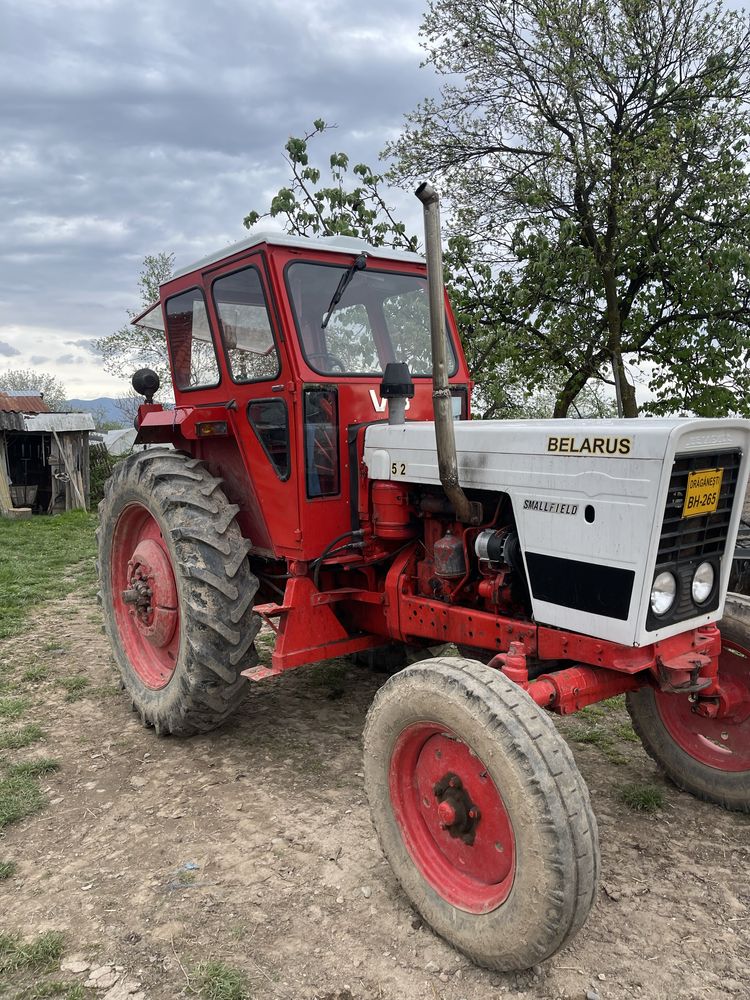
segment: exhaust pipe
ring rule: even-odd
[[[474,519],[472,505],[466,496],[459,483],[451,393],[449,388],[447,368],[447,344],[445,328],[445,306],[440,224],[439,196],[430,182],[422,182],[414,193],[423,204],[430,318],[433,379],[433,407],[439,475],[445,493],[455,509],[457,520],[470,524]]]

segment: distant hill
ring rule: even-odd
[[[129,427],[130,423],[120,409],[115,399],[110,397],[99,397],[91,400],[77,399],[70,399],[66,402],[72,411],[93,413],[97,419],[103,418],[106,423],[117,423],[123,427]]]

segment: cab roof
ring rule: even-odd
[[[313,238],[289,235],[276,231],[262,231],[254,234],[246,239],[227,246],[181,269],[173,274],[170,281],[213,264],[262,244],[310,250],[328,249],[344,253],[366,253],[371,256],[414,263],[424,263],[425,259],[422,255],[408,251],[386,247],[376,247],[359,238],[339,235]]]

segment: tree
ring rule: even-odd
[[[67,390],[61,381],[54,375],[27,369],[9,369],[0,372],[0,391],[9,391],[21,393],[26,392],[30,394],[41,394],[45,402],[52,411],[65,410],[67,403]]]
[[[750,412],[750,186],[748,171],[750,71],[750,23],[747,16],[698,0],[432,0],[421,31],[429,62],[448,79],[438,100],[425,100],[408,118],[403,135],[386,150],[396,160],[391,177],[402,183],[427,175],[437,176],[451,199],[453,230],[484,277],[474,308],[485,332],[487,354],[507,359],[532,387],[561,380],[554,413],[563,416],[588,380],[607,380],[613,370],[625,416],[639,412],[634,388],[625,375],[625,357],[641,365],[657,400],[648,407],[654,412],[686,410],[705,415]]]
[[[137,327],[127,324],[116,332],[95,342],[96,349],[102,356],[105,370],[111,374],[129,381],[134,371],[146,365],[156,371],[164,385],[170,386],[170,368],[165,335],[161,331]],[[144,259],[138,282],[142,308],[136,311],[127,310],[130,321],[159,299],[159,287],[172,276],[174,264],[174,253],[161,252],[154,255],[147,255]]]
[[[250,228],[263,218],[282,218],[286,233],[308,236],[342,235],[362,238],[374,246],[391,246],[415,251],[419,245],[418,237],[407,233],[405,224],[396,219],[383,193],[383,177],[364,163],[358,163],[349,170],[350,158],[345,152],[334,152],[329,157],[330,183],[321,187],[322,170],[310,163],[309,141],[336,128],[319,118],[313,124],[313,129],[302,137],[290,137],[285,146],[285,159],[291,172],[290,184],[280,189],[273,198],[268,212],[251,211],[244,219],[245,228]]]
[[[311,141],[337,127],[318,119],[303,137],[291,137],[285,145],[285,158],[291,173],[289,184],[276,193],[267,212],[250,211],[243,222],[248,229],[266,217],[282,220],[287,233],[305,236],[349,235],[361,238],[375,246],[384,245],[419,252],[421,242],[395,215],[386,193],[384,177],[362,162],[349,169],[350,158],[345,152],[332,152],[324,169],[315,165],[311,156]],[[549,394],[530,398],[511,361],[502,357],[493,332],[495,319],[488,304],[496,295],[496,285],[489,267],[474,260],[470,241],[455,237],[445,249],[445,276],[470,370],[477,384],[474,402],[475,412],[488,417],[498,416],[513,417],[550,415]]]

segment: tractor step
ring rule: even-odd
[[[253,681],[260,681],[281,674],[283,669],[276,668],[263,665],[258,666],[241,671],[241,675]]]

